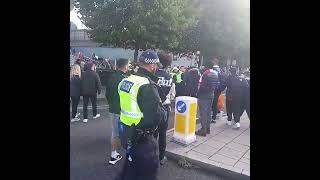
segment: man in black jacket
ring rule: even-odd
[[[112,130],[111,141],[111,157],[109,163],[114,165],[117,161],[118,161],[123,157],[116,151],[118,150],[119,152],[120,142],[119,135],[119,131],[118,127],[120,115],[120,98],[118,92],[118,85],[122,79],[127,78],[126,74],[129,68],[128,61],[128,59],[122,59],[122,58],[117,60],[117,70],[112,73],[109,78],[108,81],[106,88],[106,96],[109,106],[110,117],[111,117],[110,121],[110,125]]]
[[[92,104],[93,113],[93,117],[94,119],[100,117],[100,114],[97,114],[97,93],[100,94],[101,92],[101,82],[99,77],[97,73],[95,72],[96,70],[95,63],[91,62],[87,64],[87,70],[82,74],[81,79],[81,94],[83,97],[83,112],[84,117],[83,122],[87,123],[88,121],[88,113],[87,109],[89,100],[89,98]]]
[[[197,134],[195,135],[203,136],[207,136],[205,135],[210,134],[210,130],[211,110],[214,94],[215,89],[218,87],[218,73],[212,69],[213,64],[209,61],[207,65],[207,70],[203,73],[199,81],[199,89],[197,94],[200,115],[201,129],[195,133]]]
[[[243,78],[240,77],[237,73],[237,68],[233,67],[229,69],[231,74],[230,74],[227,80],[226,102],[227,116],[228,116],[227,125],[231,126],[232,116],[233,116],[235,124],[235,129],[236,129],[240,128],[240,121],[241,105],[243,98],[244,93],[248,85],[247,81]]]
[[[135,180],[137,179],[152,180],[158,179],[157,176],[159,169],[159,153],[156,140],[155,140],[154,135],[160,123],[165,118],[166,113],[163,109],[161,100],[158,91],[158,86],[152,79],[158,79],[153,75],[157,70],[159,64],[161,67],[157,53],[151,50],[147,50],[140,55],[139,60],[139,68],[136,74],[132,75],[122,80],[119,84],[118,91],[120,98],[120,105],[121,109],[120,116],[120,122],[119,126],[120,132],[121,142],[127,150],[126,160],[122,172],[117,178],[123,180]]]

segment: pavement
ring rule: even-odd
[[[226,115],[218,120],[216,124],[211,124],[211,135],[204,137],[197,136],[197,141],[188,146],[183,146],[171,141],[174,125],[174,104],[170,116],[167,137],[167,154],[169,161],[161,168],[159,178],[168,180],[175,179],[196,179],[200,180],[213,179],[250,179],[250,122],[245,112],[241,118],[241,129],[235,130],[225,124],[226,120]],[[89,122],[86,124],[81,122],[75,122],[70,124],[70,179],[75,180],[83,180],[88,179],[92,180],[109,179],[113,179],[120,171],[123,161],[114,166],[108,165],[107,162],[110,152],[110,141],[111,131],[109,121],[108,104],[102,92],[97,102],[98,106],[98,111],[101,115],[99,119],[92,120],[92,109],[89,102]],[[194,164],[191,169],[183,169],[176,164],[183,158]],[[78,107],[82,119],[82,100]],[[197,130],[201,127],[197,124]]]
[[[166,151],[169,158],[174,159],[179,159],[184,158],[194,164],[222,176],[239,179],[250,179],[250,122],[246,113],[243,113],[240,123],[241,125],[240,129],[236,130],[226,124],[227,116],[225,115],[214,123],[212,123],[210,128],[211,134],[206,136],[207,137],[196,136],[196,141],[187,146],[180,145],[172,141],[173,130],[167,132],[167,140],[168,142]],[[197,124],[197,130],[200,129],[200,124]]]
[[[111,138],[110,117],[108,111],[106,100],[102,100],[98,102],[98,111],[101,115],[101,117],[96,119],[92,119],[92,111],[89,106],[89,119],[88,123],[84,123],[81,121],[70,123],[70,180],[113,180],[123,167],[124,159],[120,161],[115,165],[109,165],[108,162],[110,154],[110,136]],[[159,180],[195,180],[193,179],[202,180],[231,180],[231,178],[219,175],[214,172],[206,170],[200,167],[194,166],[189,169],[185,169],[178,166],[177,160],[169,159],[165,165],[161,166],[159,174]],[[80,117],[82,121],[82,107],[79,105],[78,112],[81,113]],[[124,154],[123,149],[119,153]]]

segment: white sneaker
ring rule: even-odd
[[[121,155],[117,153],[118,154],[114,157],[111,157],[109,163],[110,164],[114,165],[115,164],[120,160],[122,159],[122,156]]]
[[[83,122],[86,123],[88,122],[88,119],[83,119]]]
[[[77,113],[75,117],[78,118],[80,115],[80,113]]]
[[[100,114],[96,114],[96,116],[92,117],[95,119],[100,117]]]
[[[220,111],[219,116],[220,119],[224,118],[223,117],[223,111]]]
[[[240,127],[240,123],[236,123],[234,127],[234,129],[239,129]]]
[[[71,122],[81,121],[80,120],[80,119],[76,117],[72,119],[71,118]]]
[[[232,121],[227,121],[227,125],[230,126],[232,125]]]

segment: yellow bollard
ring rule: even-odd
[[[176,98],[175,107],[175,116],[174,129],[173,140],[180,143],[187,145],[188,145],[196,140],[195,132],[196,126],[197,105],[197,98],[186,96],[180,96]]]

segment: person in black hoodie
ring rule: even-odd
[[[84,117],[83,122],[87,123],[88,119],[88,113],[87,109],[89,100],[89,98],[92,104],[93,113],[93,117],[94,119],[100,117],[100,114],[97,114],[97,93],[100,94],[101,92],[101,82],[99,77],[97,73],[95,72],[96,70],[95,64],[92,62],[88,62],[86,68],[88,68],[84,72],[81,77],[81,94],[83,97],[83,115]]]
[[[128,61],[128,59],[122,59],[122,58],[117,60],[117,70],[115,71],[111,74],[106,87],[106,96],[109,106],[110,118],[111,116],[110,125],[112,130],[111,139],[111,157],[109,163],[113,165],[123,157],[119,154],[119,152],[120,142],[118,124],[119,124],[120,112],[120,98],[118,92],[118,85],[122,79],[126,78],[127,76],[126,74],[129,68]]]
[[[246,80],[238,75],[237,72],[237,68],[233,67],[229,69],[231,74],[230,74],[227,80],[226,102],[226,107],[228,119],[227,120],[227,125],[231,126],[232,116],[233,116],[235,124],[234,128],[239,130],[240,126],[240,122],[241,110],[243,99],[245,92],[245,91],[248,87],[248,84]]]
[[[158,69],[158,71],[154,74],[159,78],[157,82],[157,83],[160,87],[159,92],[160,98],[164,100],[162,104],[167,112],[167,116],[164,122],[162,120],[159,126],[158,131],[155,135],[155,137],[158,137],[159,149],[159,155],[160,163],[162,166],[165,162],[167,158],[165,157],[166,141],[166,132],[167,132],[169,116],[171,109],[170,105],[171,103],[170,97],[175,96],[174,92],[173,79],[170,75],[166,70],[171,64],[173,58],[172,54],[162,51],[158,53],[159,60],[163,67],[163,68]],[[160,96],[165,96],[163,97]]]
[[[77,117],[81,114],[79,113],[77,113],[77,108],[79,103],[80,97],[80,84],[81,70],[79,65],[78,64],[74,64],[71,68],[70,75],[70,93],[72,105],[72,117],[71,122],[79,121],[80,119]]]
[[[187,72],[184,77],[186,85],[186,96],[196,97],[196,95],[198,88],[198,83],[201,75],[199,69],[195,67],[191,67]]]

